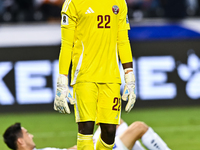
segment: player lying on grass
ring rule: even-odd
[[[22,128],[20,123],[15,123],[15,124],[8,127],[3,135],[4,141],[9,148],[15,150],[36,150],[35,148],[35,144],[33,140],[33,135],[28,132],[23,126]],[[39,150],[59,150],[61,149],[53,148],[46,148],[42,149],[36,149]],[[71,150],[71,148],[67,149],[62,149],[65,150]]]
[[[142,142],[145,147],[149,150],[170,150],[167,145],[160,137],[157,133],[154,132],[154,130],[143,122],[138,121],[134,122],[129,126],[128,126],[126,122],[124,122],[121,118],[120,125],[118,125],[116,131],[115,144],[113,148],[113,150],[145,150],[145,149],[140,143],[138,140],[141,139]],[[98,128],[95,133],[93,137],[95,146],[96,142],[97,141],[101,131],[100,132],[100,128]]]
[[[141,139],[142,142],[145,147],[150,150],[170,150],[164,141],[160,138],[158,134],[154,132],[152,128],[147,126],[145,123],[139,121],[132,123],[129,127],[122,119],[120,123],[120,124],[117,128],[116,133],[115,144],[113,148],[113,150],[145,150],[142,146],[138,140]],[[4,137],[4,141],[7,145],[10,148],[14,150],[32,150],[35,148],[35,144],[33,140],[33,135],[27,132],[26,128],[21,127],[20,123],[15,124],[8,127],[3,136]],[[100,134],[100,128],[98,128],[94,135],[93,140],[94,138],[94,145],[96,145],[96,143]],[[59,150],[61,149],[53,148],[46,148],[42,149],[39,150]],[[78,148],[75,146],[72,147],[67,149],[62,149],[65,150],[75,150]]]

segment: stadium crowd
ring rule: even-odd
[[[41,21],[56,20],[60,19],[60,13],[62,5],[64,1],[64,0],[20,0],[0,0],[0,21],[5,22],[24,22],[37,21]]]
[[[21,22],[48,21],[56,21],[60,20],[60,13],[62,5],[64,1],[65,0],[9,0],[0,0],[0,22]],[[178,18],[193,17],[198,17],[200,14],[200,0],[175,0],[177,1],[171,0],[126,0],[129,8],[129,13],[128,11],[129,18],[131,18],[135,20],[135,21],[139,21],[143,19],[144,18],[154,18],[158,17],[171,18],[180,19]]]

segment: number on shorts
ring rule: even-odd
[[[119,111],[120,109],[120,98],[115,97],[113,102],[114,104],[112,108],[112,110]]]

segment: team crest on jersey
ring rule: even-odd
[[[117,15],[119,12],[119,7],[116,5],[115,5],[112,7],[113,13]]]

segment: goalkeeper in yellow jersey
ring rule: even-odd
[[[118,63],[119,58],[120,58],[125,74],[125,80],[126,84],[122,98],[124,100],[128,100],[125,111],[129,112],[134,105],[136,97],[135,94],[135,78],[133,73],[132,60],[132,55],[128,35],[128,31],[130,28],[127,16],[127,6],[125,0],[73,0],[66,0],[63,5],[61,14],[62,16],[61,27],[62,42],[59,59],[59,75],[57,83],[57,87],[56,96],[54,102],[54,109],[62,113],[70,113],[66,97],[74,106],[76,122],[78,123],[77,150],[94,150],[93,141],[92,139],[93,135],[94,123],[99,124],[101,128],[101,134],[96,145],[96,150],[112,150],[114,143],[116,129],[116,125],[120,123],[121,109],[121,104],[120,87],[121,81]],[[73,97],[71,94],[68,87],[68,74],[71,61],[72,61],[71,87],[73,85]]]

